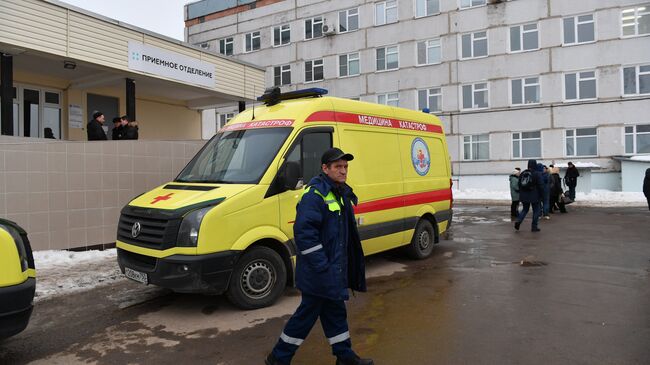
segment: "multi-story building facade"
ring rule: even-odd
[[[331,95],[415,109],[426,109],[443,119],[450,148],[454,175],[459,176],[461,185],[490,187],[494,177],[509,173],[516,166],[524,167],[528,158],[535,158],[547,164],[577,161],[594,169],[592,188],[620,189],[620,162],[612,157],[650,153],[650,3],[645,0],[392,0],[245,0],[221,1],[203,0],[186,6],[186,37],[188,42],[266,68],[266,84],[280,86],[285,90],[313,87],[327,88]],[[224,122],[236,112],[235,104],[217,108],[217,123]]]

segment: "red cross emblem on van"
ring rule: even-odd
[[[154,204],[160,201],[162,201],[169,200],[174,193],[170,193],[168,194],[163,196],[159,196],[155,197],[153,201],[149,204]]]

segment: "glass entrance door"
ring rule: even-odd
[[[40,103],[40,94],[39,90],[25,88],[23,91],[23,122],[20,129],[20,135],[26,137],[39,137]]]

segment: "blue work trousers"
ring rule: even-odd
[[[279,339],[272,352],[275,358],[283,364],[289,364],[298,348],[306,338],[314,325],[317,319],[320,319],[324,332],[331,346],[334,355],[341,358],[346,358],[353,357],[354,353],[351,347],[351,343],[347,319],[347,314],[344,300],[330,300],[325,298],[303,294],[301,303],[294,314],[287,323]]]
[[[531,205],[532,205],[533,212],[532,223],[532,228],[537,228],[540,215],[540,203],[538,202],[532,202],[534,203],[526,202],[522,202],[523,208],[520,213],[517,220],[521,223],[525,218],[528,212]]]

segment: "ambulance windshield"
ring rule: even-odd
[[[175,181],[193,183],[228,183],[257,184],[291,131],[291,128],[263,128],[261,129],[248,129],[229,131],[217,134],[183,170]]]

